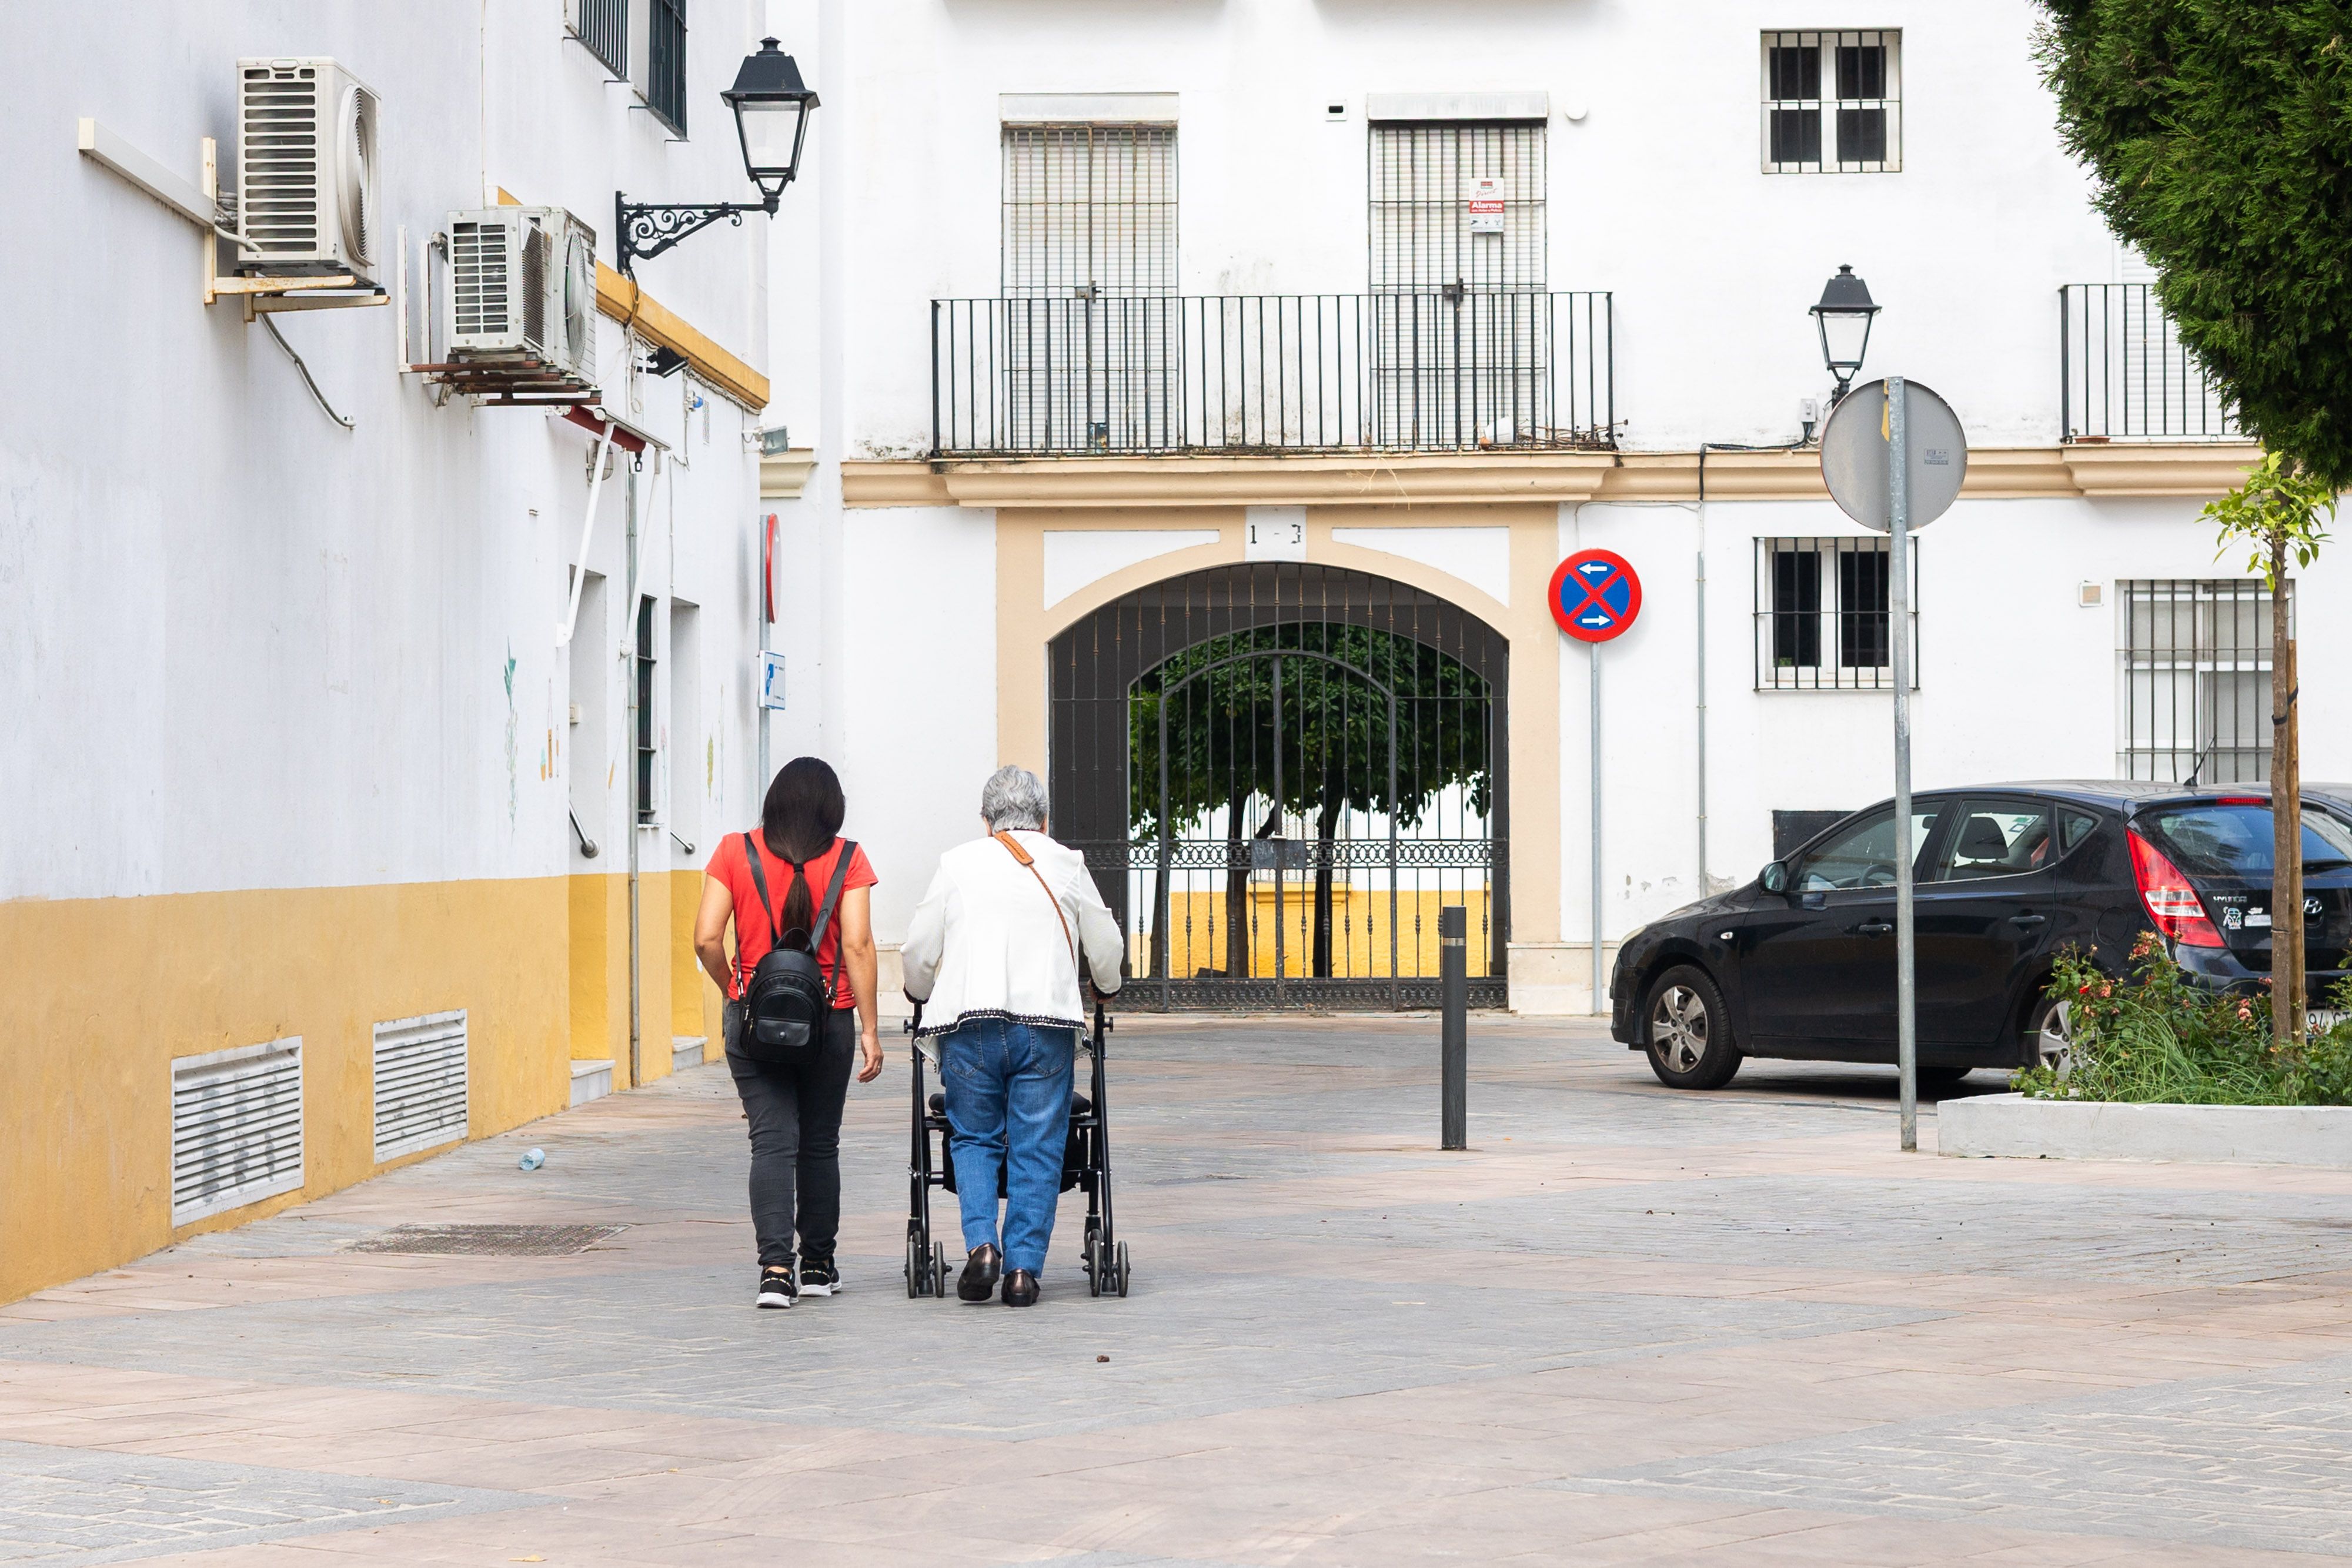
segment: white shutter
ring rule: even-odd
[[[461,1010],[382,1022],[373,1030],[373,1103],[374,1159],[379,1163],[407,1154],[461,1140],[467,1134],[468,1115],[467,1012]]]
[[[179,1225],[302,1186],[304,1179],[303,1104],[300,1038],[297,1037],[173,1061],[173,1224]]]

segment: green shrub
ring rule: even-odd
[[[2341,1022],[2284,1051],[2273,1047],[2266,998],[2253,993],[2216,993],[2191,981],[2153,936],[2144,936],[2133,951],[2130,973],[2120,978],[2103,973],[2077,948],[2062,953],[2048,994],[2070,1004],[2073,1046],[2067,1063],[2021,1070],[2011,1085],[2027,1096],[2069,1100],[2244,1105],[2352,1105],[2352,1022]],[[2352,1014],[2352,980],[2333,999],[2339,1011]]]

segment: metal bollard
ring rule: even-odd
[[[1442,1019],[1442,1148],[1448,1151],[1466,1149],[1466,907],[1457,904],[1440,907],[1438,924],[1441,967]]]

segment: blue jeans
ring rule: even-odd
[[[1067,1138],[1074,1071],[1076,1030],[989,1019],[971,1019],[941,1038],[941,1075],[967,1250],[999,1243],[997,1198],[1001,1176],[1006,1194],[1002,1244],[1004,1269],[1042,1273],[1055,1219]]]

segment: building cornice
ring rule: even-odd
[[[921,506],[1009,508],[1116,509],[1249,505],[1341,505],[1403,507],[1488,503],[1688,502],[1706,500],[1820,500],[1827,497],[1814,449],[1759,451],[1470,453],[1223,457],[1178,455],[1031,459],[847,460],[842,464],[843,502],[852,507]],[[2238,484],[2260,454],[2253,443],[2198,443],[1992,447],[1971,451],[1963,497],[1984,499],[2147,497],[2210,499]]]
[[[801,497],[816,465],[816,455],[813,448],[794,446],[779,455],[762,456],[760,465],[761,499],[795,499]]]

